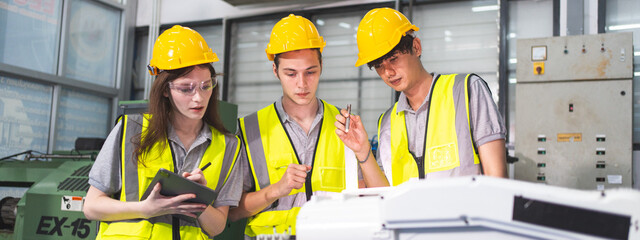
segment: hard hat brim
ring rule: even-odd
[[[380,44],[375,48],[380,50],[372,54],[363,56],[359,52],[358,58],[355,64],[355,68],[360,66],[376,60],[377,59],[385,55],[395,48],[400,41],[401,37],[405,36],[410,30],[419,31],[419,27],[409,23],[409,24],[400,27],[396,30],[396,34],[393,35],[389,41]]]

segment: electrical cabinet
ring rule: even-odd
[[[599,190],[618,187],[632,187],[632,148],[633,50],[631,32],[610,34],[588,35],[517,40],[517,57],[515,153],[519,160],[514,166],[516,179],[574,188]]]

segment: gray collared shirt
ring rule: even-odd
[[[184,172],[190,172],[194,170],[198,166],[199,166],[203,155],[208,146],[211,141],[211,133],[206,124],[204,124],[200,131],[193,143],[191,145],[187,150],[177,135],[172,125],[169,125],[168,134],[168,138],[174,150],[174,159],[176,159],[176,169],[179,169],[179,174],[182,174]]]
[[[320,99],[316,98],[318,102],[318,108],[314,119],[309,129],[309,133],[307,134],[299,123],[292,119],[284,109],[282,103],[282,98],[276,101],[275,105],[281,120],[290,137],[301,163],[307,165],[311,165],[317,140],[319,135],[320,126],[324,113],[323,104]]]
[[[505,139],[506,129],[502,118],[488,88],[479,77],[473,75],[470,79],[470,86],[469,90],[471,95],[469,104],[473,128],[473,140],[478,147],[489,142],[500,139]],[[414,111],[411,107],[405,94],[401,93],[398,100],[397,111],[405,111],[405,119],[408,138],[409,150],[416,156],[423,156],[424,152],[425,130],[426,126],[425,122],[428,115],[428,103],[430,92],[426,97],[418,109]],[[378,149],[377,158],[381,167],[384,159],[388,161],[391,157],[391,150],[389,145],[385,144],[380,144]],[[386,143],[390,142],[390,131],[389,126],[382,126],[379,143]],[[434,80],[440,75],[434,74]],[[431,89],[435,81],[432,81]]]

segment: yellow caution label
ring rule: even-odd
[[[557,141],[560,142],[581,142],[582,140],[582,134],[580,133],[561,133],[557,134]]]

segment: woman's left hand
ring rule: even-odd
[[[189,180],[193,181],[202,185],[205,186],[207,185],[207,182],[205,178],[201,169],[197,168],[191,172],[184,172],[183,171],[182,176]]]

